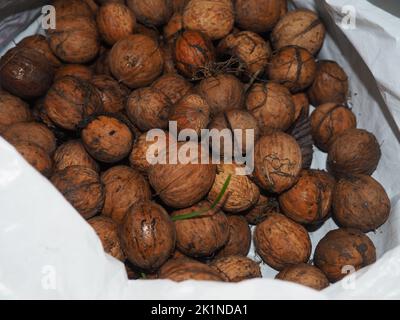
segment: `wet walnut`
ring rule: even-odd
[[[335,182],[334,178],[324,171],[309,169],[311,170],[303,170],[300,175],[299,179],[294,186],[279,196],[280,208],[285,215],[295,221],[301,224],[317,224],[326,219],[330,213]]]
[[[292,92],[297,92],[305,89],[311,85],[315,78],[317,65],[314,58],[310,52],[303,48],[295,46],[289,46],[279,49],[272,57],[270,63],[268,66],[268,76],[270,80],[276,81],[282,84]]]
[[[120,227],[120,236],[122,247],[129,261],[135,266],[141,269],[151,271],[157,270],[169,257],[174,252],[176,235],[174,225],[165,209],[153,202],[145,201],[131,207],[126,214]]]
[[[317,107],[311,115],[312,136],[315,143],[321,150],[326,151],[328,150],[329,146],[336,137],[348,129],[356,128],[356,117],[350,109],[342,105],[334,103],[327,103]]]
[[[209,201],[213,202],[216,200],[223,186],[229,175],[231,175],[230,182],[226,190],[226,196],[222,204],[222,209],[227,212],[234,213],[243,212],[256,204],[259,198],[259,190],[256,184],[250,180],[250,179],[247,175],[243,175],[244,172],[237,172],[240,171],[244,171],[244,165],[230,164],[222,164],[217,165],[217,173],[212,187],[207,197]]]
[[[177,237],[177,248],[186,255],[193,257],[206,257],[210,256],[227,243],[229,236],[229,223],[224,213],[217,209],[214,211],[210,210],[195,218],[175,221],[175,226]],[[211,203],[207,201],[203,201],[191,207],[173,212],[171,217],[176,217],[190,213],[195,211],[206,210],[211,207]]]
[[[280,130],[285,131],[291,126],[295,118],[295,109],[291,94],[287,88],[277,83],[271,82],[266,83],[258,83],[252,86],[248,93],[246,100],[246,109],[255,117],[262,132],[267,133],[276,130]]]
[[[313,260],[316,266],[324,272],[330,282],[336,282],[344,278],[347,274],[345,267],[350,266],[358,270],[375,262],[376,260],[376,250],[372,241],[364,234],[360,231],[355,229],[337,229],[328,232],[320,241],[316,247]]]
[[[102,212],[103,215],[112,218],[116,223],[121,223],[126,213],[131,206],[143,201],[147,201],[151,199],[151,194],[150,187],[147,181],[138,171],[126,166],[121,165],[119,166],[115,166],[104,172],[101,176],[101,180],[104,185],[105,193],[105,200]]]
[[[311,252],[311,242],[308,233],[305,228],[281,214],[273,214],[257,225],[254,234],[254,241],[257,253],[259,254],[265,263],[277,270],[281,270],[288,266],[300,263],[306,263],[309,259]]]
[[[259,264],[252,260],[246,257],[242,256],[236,256],[231,256],[220,258],[216,260],[211,263],[211,267],[213,268],[225,276],[229,282],[239,282],[245,280],[262,277],[260,268]]]
[[[69,140],[58,147],[54,154],[54,166],[55,170],[62,170],[70,166],[77,165],[87,167],[95,171],[99,171],[99,166],[96,162],[88,153],[80,140]]]
[[[327,165],[330,171],[337,177],[355,174],[365,174],[370,175],[375,171],[381,156],[380,146],[375,136],[371,133],[362,129],[348,129],[336,137],[336,138],[331,144],[328,150],[328,154]]]
[[[16,141],[12,144],[15,148],[27,162],[31,165],[38,171],[46,177],[50,177],[53,171],[53,164],[52,160],[47,152],[43,148],[36,144],[32,142],[26,141]]]
[[[98,236],[103,246],[105,252],[109,254],[115,258],[121,261],[125,261],[125,256],[122,250],[120,240],[118,234],[118,225],[111,219],[103,216],[100,216],[89,219],[88,222],[94,230]]]
[[[146,86],[152,83],[160,74],[163,68],[163,58],[161,50],[157,42],[149,36],[140,34],[134,34],[124,38],[115,43],[110,52],[108,61],[109,61],[110,70],[114,77],[119,81],[131,88],[137,88]]]
[[[0,135],[7,127],[7,126],[11,125],[15,123],[24,122],[32,120],[32,115],[28,104],[19,98],[8,93],[0,90]]]
[[[44,102],[44,108],[49,118],[58,126],[64,129],[71,130],[76,130],[79,124],[93,114],[102,111],[103,109],[101,98],[97,89],[87,81],[71,76],[66,76],[56,81],[47,93]]]
[[[294,45],[307,49],[311,54],[315,55],[321,48],[325,37],[325,27],[315,13],[309,10],[303,9],[296,9],[298,10],[290,11],[284,15],[275,26],[271,34],[271,41],[274,48],[279,49],[285,46]]]
[[[276,193],[280,193],[288,189],[296,183],[302,166],[302,159],[301,150],[298,144],[294,138],[284,133],[278,132],[263,136],[256,142],[254,158],[255,169],[253,174],[258,184],[267,191]]]
[[[278,273],[275,278],[281,280],[288,281],[303,285],[312,288],[316,290],[320,290],[324,289],[329,286],[329,282],[327,278],[323,272],[316,267],[305,263],[300,264],[287,267]]]
[[[108,163],[114,163],[119,161],[128,156],[132,148],[134,137],[128,125],[116,117],[101,115],[91,119],[82,131],[81,134],[82,141],[87,151],[97,160]]]
[[[389,216],[391,207],[390,200],[387,194],[381,184],[371,177],[366,175],[355,175],[347,178],[340,179],[336,186],[333,199],[333,216],[335,220],[340,226],[350,228],[355,228],[365,232],[373,231],[386,222]]]
[[[96,215],[102,209],[104,201],[104,189],[97,172],[87,167],[73,165],[59,171],[58,171],[51,177],[51,181],[66,199],[86,220]]]
[[[224,257],[233,256],[231,255],[247,256],[250,248],[251,242],[251,231],[249,226],[246,220],[243,216],[237,215],[228,215],[227,217],[229,225],[229,235],[228,240],[224,246],[215,254],[217,258]]]
[[[348,77],[344,70],[334,61],[320,60],[317,64],[317,71],[313,82],[311,86],[308,90],[308,94],[311,104],[316,107],[325,103],[330,103],[343,104],[347,101],[349,90]]]

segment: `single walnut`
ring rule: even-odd
[[[32,120],[32,115],[30,110],[29,105],[19,98],[8,93],[4,91],[0,91],[0,135],[7,127],[7,126],[11,125],[15,123],[24,122]]]
[[[227,278],[229,282],[239,282],[245,280],[256,278],[261,278],[262,276],[259,264],[252,260],[246,257],[242,256],[236,256],[231,256],[220,258],[212,262],[211,267],[221,273]]]
[[[287,267],[278,273],[275,278],[281,280],[289,281],[292,282],[307,286],[316,290],[320,290],[324,289],[329,286],[329,282],[327,278],[323,272],[316,267],[308,264],[303,263]]]
[[[54,154],[54,167],[56,171],[62,170],[70,166],[77,165],[87,167],[95,171],[99,172],[99,166],[93,158],[88,154],[80,140],[69,140],[58,147]]]

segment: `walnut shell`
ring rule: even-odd
[[[302,155],[302,168],[306,169],[310,168],[312,163],[314,151],[314,143],[311,132],[311,122],[309,116],[305,113],[302,113],[287,132],[289,134],[297,141],[301,149]],[[307,110],[303,109],[304,112]]]
[[[375,262],[376,260],[376,250],[372,241],[364,234],[360,231],[355,229],[337,229],[328,232],[320,241],[315,249],[314,258],[315,265],[324,272],[330,282],[337,282],[346,276],[349,270],[348,267],[353,267],[356,271]]]
[[[255,75],[261,76],[263,74],[271,56],[272,52],[269,42],[265,41],[261,36],[256,33],[249,31],[243,31],[230,34],[220,41],[217,50],[221,53],[230,55],[239,60],[249,74],[250,76]]]
[[[171,109],[169,115],[169,121],[176,121],[178,133],[183,130],[188,129],[194,130],[199,136],[202,129],[206,129],[208,125],[210,117],[210,108],[207,102],[200,95],[196,94],[188,94],[178,101]]]
[[[229,236],[229,224],[225,215],[222,211],[216,210],[216,212],[207,212],[198,217],[184,220],[179,220],[175,221],[175,226],[177,238],[176,244],[178,249],[179,250],[186,255],[193,257],[206,257],[210,256],[227,243]],[[191,207],[172,212],[171,216],[174,217],[187,214],[196,211],[205,210],[211,207],[211,203],[207,201],[203,201]]]
[[[170,44],[163,44],[160,49],[161,49],[164,61],[163,72],[164,75],[177,74],[178,70],[176,69],[172,50],[172,45]]]
[[[5,131],[2,134],[3,138],[12,144],[17,141],[21,141],[26,142],[33,143],[41,147],[44,151],[50,155],[53,154],[56,148],[56,139],[52,131],[46,127],[46,125],[36,122],[18,122],[20,123],[15,123],[7,127]]]
[[[293,124],[295,115],[295,109],[291,94],[287,88],[277,83],[271,82],[266,83],[257,83],[252,86],[248,93],[246,100],[246,107],[249,111],[255,117],[262,132],[267,133],[276,130],[280,130],[285,131]]]
[[[120,224],[129,208],[138,203],[144,201],[151,200],[151,194],[150,187],[147,181],[138,171],[126,166],[121,165],[119,166],[115,166],[104,172],[101,176],[101,180],[104,185],[105,191],[105,200],[102,212],[103,215],[112,218],[116,223]]]
[[[129,261],[138,268],[151,271],[156,270],[165,262],[174,251],[176,235],[174,225],[165,209],[153,202],[145,201],[131,207],[127,212],[120,227],[120,238],[123,249]]]
[[[26,37],[19,42],[17,46],[19,47],[23,47],[33,49],[37,51],[46,58],[53,68],[57,68],[61,66],[62,64],[61,62],[55,55],[52,51],[49,45],[48,39],[44,36],[39,34],[37,34]]]
[[[79,64],[67,64],[57,69],[54,80],[57,81],[62,78],[66,76],[73,76],[80,79],[87,81],[91,80],[93,76],[93,70],[87,66]]]
[[[260,268],[259,264],[252,260],[246,257],[242,256],[234,256],[223,257],[216,260],[212,262],[211,267],[221,273],[227,278],[229,282],[239,282],[245,280],[262,277]]]
[[[42,148],[38,145],[32,142],[28,141],[14,141],[13,145],[17,151],[21,154],[24,159],[38,171],[46,177],[50,177],[52,173],[53,168],[53,164],[51,159],[48,153]]]
[[[0,90],[0,134],[10,125],[21,122],[32,121],[32,115],[30,110],[29,105],[19,98],[8,93]]]
[[[304,227],[298,224],[281,214],[273,214],[268,217],[262,222],[257,225],[254,234],[254,241],[257,253],[260,255],[264,262],[273,268],[279,271],[288,266],[300,263],[306,263],[309,259],[311,252],[311,242],[308,233]]]
[[[60,18],[67,16],[84,16],[90,18],[94,17],[93,16],[93,12],[90,7],[85,1],[79,0],[56,0],[51,4],[54,6],[57,20]]]
[[[381,156],[380,146],[375,136],[371,133],[362,129],[348,129],[336,137],[336,138],[331,144],[328,150],[328,155],[327,164],[329,169],[334,175],[339,177],[354,174],[366,174],[370,175],[375,171]]]
[[[99,172],[99,166],[93,158],[88,154],[80,140],[69,140],[63,144],[58,147],[54,154],[54,166],[55,170],[62,170],[70,166],[76,165],[83,166],[87,167],[95,171]]]
[[[151,185],[162,200],[169,206],[176,208],[186,208],[200,201],[209,191],[214,181],[216,172],[216,166],[210,163],[206,164],[201,163],[202,152],[207,152],[198,144],[191,141],[186,143],[178,143],[177,152],[187,156],[187,163],[178,162],[177,164],[167,161],[163,163],[158,163],[152,166],[149,172],[149,180]],[[166,160],[170,159],[170,154],[169,150],[159,150],[165,155]],[[188,156],[187,150],[192,150]]]
[[[236,0],[235,2],[236,22],[240,29],[247,30],[259,33],[270,31],[276,24],[281,16],[281,12],[285,9],[287,5],[286,0]]]
[[[246,257],[250,249],[251,241],[251,231],[249,226],[246,220],[243,216],[235,215],[229,215],[227,217],[229,225],[229,235],[228,240],[224,246],[216,253],[216,258],[226,257],[236,255],[242,256]]]
[[[58,171],[51,177],[51,181],[71,205],[86,219],[88,219],[96,215],[102,209],[104,201],[104,189],[99,176],[97,172],[87,167],[79,166],[70,166],[62,170]]]
[[[107,49],[102,52],[101,52],[99,56],[94,64],[94,70],[95,74],[100,75],[105,75],[112,76],[112,74],[110,68],[110,60],[109,62],[110,51],[111,50]]]
[[[168,116],[170,111],[171,105],[169,98],[161,92],[150,87],[144,87],[136,90],[132,92],[127,101],[126,107],[126,111],[129,118],[141,131],[147,131],[151,129],[168,129]]]
[[[51,85],[53,81],[54,73],[53,68],[45,56],[36,50],[26,47],[19,47],[17,46],[7,51],[0,59],[0,86],[5,90],[12,94],[24,99],[32,99],[44,95]]]
[[[299,180],[297,182],[294,186],[280,195],[279,198],[280,208],[285,215],[295,221],[301,224],[317,224],[327,219],[330,212],[335,184],[335,180],[328,173],[323,171],[310,169],[311,170],[303,170],[300,174]]]
[[[191,92],[192,88],[191,83],[184,78],[177,74],[165,74],[157,79],[152,85],[152,88],[163,93],[169,99],[171,104],[175,104],[183,97]]]
[[[138,23],[137,22],[136,29],[136,33],[139,34],[144,35],[151,38],[152,39],[157,43],[161,42],[160,41],[161,36],[157,28],[153,27],[155,26],[147,25],[148,26]]]
[[[181,13],[179,12],[175,12],[170,19],[163,29],[163,36],[167,43],[173,43],[178,36],[183,30],[184,29],[183,22],[183,18]]]
[[[238,175],[236,169],[244,169],[244,165],[223,163],[218,165],[217,166],[217,173],[212,187],[207,197],[209,201],[214,202],[217,198],[223,186],[229,175],[231,175],[231,179],[227,189],[226,190],[226,196],[224,200],[221,204],[224,211],[232,213],[237,213],[245,211],[256,204],[260,195],[257,185],[251,181],[249,177],[245,175]]]
[[[60,60],[70,63],[85,63],[94,59],[97,55],[99,53],[100,47],[99,37],[96,24],[94,19],[83,16],[68,15],[66,16],[57,18],[56,28],[47,30],[50,46],[52,50]]]
[[[76,130],[81,121],[85,120],[92,114],[102,111],[103,108],[101,99],[97,89],[88,82],[78,78],[70,76],[66,76],[55,82],[48,92],[45,98],[44,105],[46,111],[50,119],[58,126],[64,129],[71,130]]]
[[[198,31],[186,30],[181,33],[176,39],[173,48],[173,54],[177,69],[185,76],[189,78],[195,79],[204,75],[208,70],[212,69],[215,61],[215,54],[213,45],[207,36]]]
[[[285,46],[291,45],[295,45],[306,49],[314,55],[319,51],[323,43],[325,35],[325,28],[317,15],[312,11],[305,9],[299,9],[292,11],[290,11],[281,18],[275,26],[271,34],[271,41],[274,48],[279,49]]]
[[[100,216],[89,219],[88,222],[94,230],[100,239],[104,249],[104,251],[120,261],[125,261],[125,256],[122,250],[120,241],[118,233],[118,225],[111,219],[107,217]]]
[[[273,197],[260,194],[259,200],[254,207],[244,212],[244,216],[249,224],[256,225],[265,220],[269,215],[273,213],[280,212],[279,203],[277,199]]]
[[[284,133],[276,132],[269,135],[261,137],[256,143],[255,147],[254,160],[255,167],[253,175],[260,186],[266,190],[271,192],[280,193],[288,189],[296,183],[302,166],[302,159],[301,150],[298,144],[294,138]]]
[[[159,26],[167,23],[169,19],[173,12],[172,6],[170,0],[127,0],[126,2],[129,8],[134,12],[136,17],[138,21],[145,25],[150,25]]]
[[[220,39],[229,34],[233,27],[235,19],[233,5],[231,0],[216,0],[212,1],[206,0],[190,0],[183,10],[183,24],[185,29],[197,30],[202,32],[207,35],[210,39],[215,40]]]
[[[82,141],[86,149],[92,157],[100,161],[108,163],[114,163],[119,161],[126,157],[131,151],[133,143],[134,137],[129,127],[123,121],[111,116],[102,116],[100,115],[90,120],[86,127],[82,130],[81,135]]]
[[[316,267],[305,263],[300,264],[287,267],[278,273],[275,278],[281,280],[288,281],[307,286],[316,290],[320,290],[324,289],[329,286],[329,282],[327,278],[323,272]]]
[[[317,65],[312,54],[303,48],[295,46],[286,46],[278,50],[272,57],[267,69],[269,79],[277,82],[288,88],[292,93],[302,91],[308,87],[313,83],[316,73]]]
[[[295,121],[299,120],[301,116],[305,117],[308,117],[310,108],[310,104],[307,95],[304,93],[297,93],[292,95],[292,99],[295,107]]]
[[[105,75],[97,75],[92,78],[91,83],[98,89],[100,97],[102,101],[104,112],[115,113],[119,112],[123,110],[126,102],[126,96],[131,92],[125,88],[112,78],[112,77]]]
[[[198,93],[206,100],[210,107],[212,116],[230,109],[239,109],[243,107],[244,101],[244,86],[236,77],[230,74],[219,74],[217,75],[206,78],[201,81],[198,88]]]
[[[326,103],[330,103],[343,104],[347,102],[349,88],[348,77],[344,70],[334,61],[320,60],[317,64],[317,71],[313,82],[311,86],[308,90],[308,94],[311,104],[316,107]]]
[[[148,36],[139,34],[135,34],[124,38],[115,43],[110,52],[109,60],[111,72],[116,79],[131,88],[137,88],[146,86],[152,83],[160,74],[163,68],[163,58],[162,53],[157,42]]]
[[[132,11],[128,7],[123,4],[116,2],[108,2],[101,6],[98,11],[96,18],[97,25],[102,38],[107,44],[112,45],[121,39],[133,33],[135,29],[136,23],[136,18]]]
[[[386,222],[390,214],[391,205],[390,200],[385,190],[380,183],[371,177],[366,175],[356,175],[351,177],[340,179],[336,185],[333,200],[333,215],[336,222],[342,227],[359,229],[364,232],[373,231]]]
[[[159,279],[169,279],[178,282],[189,280],[218,281],[225,281],[225,277],[217,271],[209,266],[205,264],[198,261],[187,258],[179,258],[175,259],[171,259],[162,266],[159,271]]]
[[[336,137],[348,129],[356,128],[357,122],[356,117],[350,109],[342,105],[334,103],[327,103],[322,105],[321,105],[312,112],[311,117],[312,136],[315,143],[322,151],[328,151],[329,146]]]

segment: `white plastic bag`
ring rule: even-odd
[[[236,284],[192,281],[177,283],[166,280],[142,281],[128,281],[122,263],[104,254],[100,242],[92,229],[52,186],[49,182],[27,164],[10,145],[0,138],[0,298],[48,298],[65,299],[69,298],[154,299],[264,299],[387,298],[400,298],[400,192],[400,86],[397,78],[400,73],[398,58],[400,54],[400,20],[363,0],[354,0],[350,2],[356,13],[355,28],[345,29],[352,17],[347,14],[353,10],[345,0],[294,0],[294,4],[299,7],[306,7],[318,11],[329,32],[319,58],[336,60],[349,73],[352,105],[358,120],[358,126],[374,132],[382,146],[382,158],[374,177],[384,185],[392,201],[392,211],[389,221],[375,232],[369,234],[376,246],[379,259],[375,264],[356,273],[320,292],[294,284],[265,278],[251,280]],[[311,234],[314,249],[319,239],[336,226],[330,219],[320,230]],[[317,150],[312,167],[324,169],[326,155]],[[27,35],[39,32],[37,21],[16,38],[16,42]],[[263,264],[263,274],[271,279],[277,273]],[[0,49],[2,55],[11,44]],[[249,255],[254,258],[254,252]]]

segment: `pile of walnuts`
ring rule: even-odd
[[[261,277],[260,262],[247,257],[253,236],[256,252],[263,262],[278,271],[277,279],[296,282],[319,290],[344,277],[343,267],[350,265],[357,270],[374,262],[376,258],[375,246],[365,233],[375,230],[387,221],[390,211],[390,201],[384,189],[372,176],[381,157],[380,144],[372,133],[356,127],[356,117],[347,104],[349,86],[347,74],[336,62],[316,59],[325,37],[325,27],[315,13],[303,8],[288,12],[286,0],[112,0],[57,0],[53,2],[57,16],[56,29],[47,30],[47,34],[28,36],[7,52],[0,60],[0,134],[19,151],[24,158],[53,184],[96,231],[106,252],[125,263],[129,278],[188,280],[238,281]],[[145,137],[150,129],[168,130],[169,121],[176,121],[178,130],[191,129],[198,133],[203,129],[254,130],[254,172],[246,176],[237,175],[238,163],[203,164],[199,163],[150,164],[145,157],[152,144]],[[309,233],[317,229],[331,216],[340,228],[328,232],[317,245],[311,261],[312,246]],[[314,144],[327,155],[327,171],[310,169]],[[190,156],[198,161],[205,150],[200,143],[190,142],[198,153]],[[186,144],[179,141],[174,147],[179,150]],[[227,190],[219,197],[228,180]],[[310,103],[315,109],[309,116]],[[165,150],[174,142],[170,139]]]

